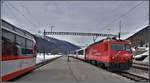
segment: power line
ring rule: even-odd
[[[9,10],[13,12],[11,15],[13,14],[13,17],[14,15],[17,19],[16,13],[15,15],[14,13],[11,9],[8,4],[6,4],[4,5],[8,7],[8,11]]]
[[[132,11],[137,7],[144,3],[144,1],[141,2],[137,4],[137,5],[133,7],[128,11],[122,15],[118,17],[118,18],[113,20],[112,22],[108,24],[104,27],[102,29],[107,27],[111,25],[113,23],[117,21],[123,17],[125,16]]]
[[[21,7],[23,7],[27,12],[30,17],[36,19],[34,17],[28,9],[29,8],[24,7],[26,6],[21,5]],[[40,24],[38,21],[35,22],[38,22],[34,24]],[[35,20],[34,19],[34,21],[35,21]],[[38,26],[39,25],[37,25],[37,26]]]
[[[11,9],[8,4],[5,3],[5,5],[9,8],[7,9],[13,12],[11,14],[13,17],[14,15],[16,19],[18,17],[16,15]],[[22,25],[18,25],[18,24],[16,25],[23,28],[23,26]]]
[[[23,13],[22,15],[22,12],[11,4],[9,3],[8,3],[11,7],[21,14],[27,21],[31,26],[37,27],[35,24],[34,24],[29,20],[28,19]],[[31,24],[32,24],[33,25],[31,25]]]

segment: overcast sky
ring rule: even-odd
[[[40,30],[42,33],[45,28],[47,32],[48,31],[52,31],[51,30],[50,26],[53,25],[54,26],[53,31],[60,31],[64,32],[68,31],[77,32],[90,32],[105,33],[118,34],[119,28],[119,21],[121,20],[122,33],[123,32],[127,34],[122,35],[122,39],[124,39],[128,37],[146,26],[148,26],[149,20],[149,2],[147,1],[7,1],[2,3],[2,18],[7,21],[15,25],[32,33],[37,34]],[[77,45],[87,45],[91,43],[93,43],[92,37],[78,36],[56,36],[54,35],[50,37],[53,37],[71,42]],[[98,37],[97,41],[103,38],[105,37]],[[107,30],[110,29],[110,31]]]

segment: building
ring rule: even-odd
[[[146,27],[141,30],[137,32],[133,35],[126,39],[126,40],[130,40],[131,42],[131,46],[134,47],[144,47],[142,46],[147,47],[149,46],[149,36],[150,38],[149,34],[150,35],[149,33],[150,29],[149,31],[149,26]]]

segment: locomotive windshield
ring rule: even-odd
[[[130,48],[131,47],[127,44],[112,44],[111,48],[113,49],[111,50],[120,51],[124,50],[127,51],[131,51]]]

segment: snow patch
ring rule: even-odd
[[[38,53],[36,59],[36,63],[40,63],[40,62],[44,61],[44,54],[42,53]],[[63,55],[52,55],[49,53],[47,54],[45,54],[45,60],[50,59],[51,59],[62,56]]]

